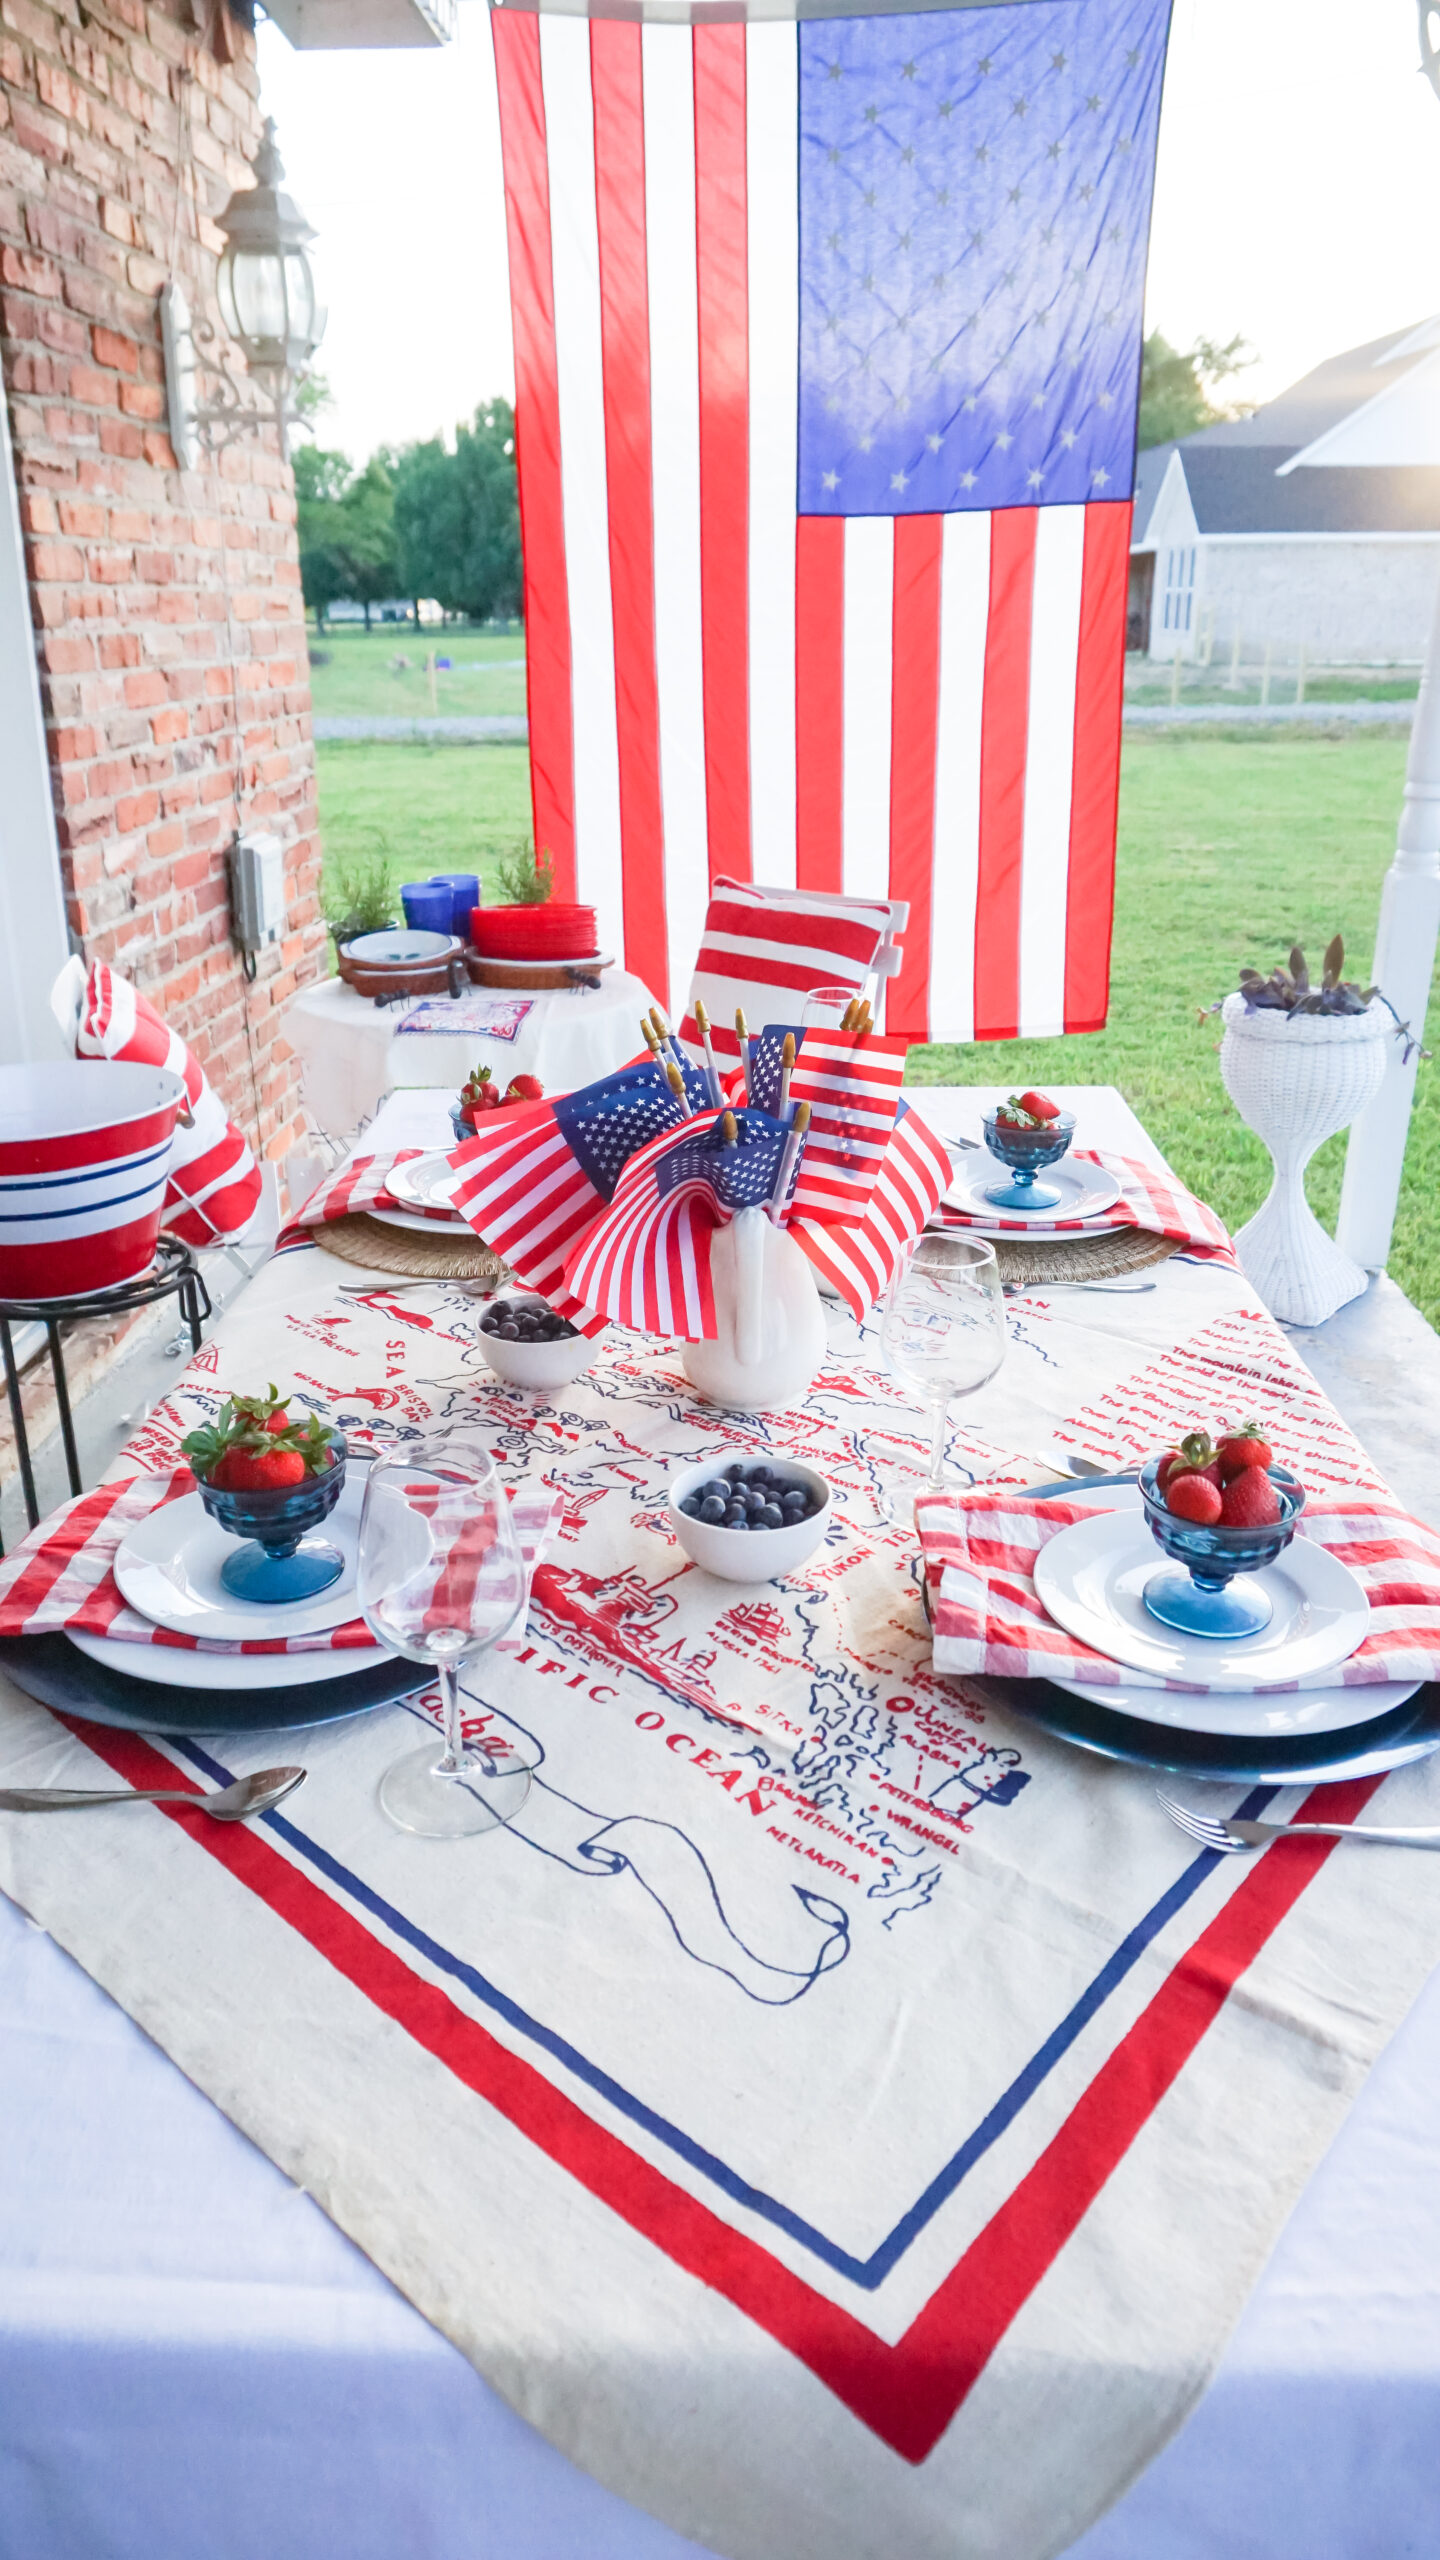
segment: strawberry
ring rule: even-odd
[[[1273,1462],[1273,1450],[1264,1437],[1258,1423],[1251,1421],[1241,1426],[1238,1432],[1223,1435],[1219,1440],[1217,1452],[1225,1482],[1249,1468],[1268,1469]]]
[[[307,1414],[299,1421],[292,1420],[272,1385],[267,1396],[230,1397],[215,1421],[186,1436],[181,1448],[198,1477],[225,1490],[240,1492],[288,1487],[328,1469],[334,1462],[333,1433],[316,1415]]]
[[[1263,1467],[1257,1464],[1247,1466],[1231,1478],[1224,1490],[1221,1512],[1221,1525],[1239,1529],[1254,1528],[1275,1523],[1281,1516],[1281,1505],[1276,1488]]]
[[[1038,1121],[1048,1123],[1059,1116],[1061,1107],[1048,1097],[1032,1089],[1022,1094],[1019,1099],[1022,1108]]]
[[[523,1074],[512,1078],[504,1097],[505,1102],[534,1102],[543,1098],[544,1088],[540,1080],[534,1076]]]
[[[304,1457],[298,1449],[259,1452],[237,1447],[230,1450],[213,1470],[210,1481],[226,1491],[241,1492],[266,1491],[289,1487],[303,1482],[307,1471]]]
[[[1213,1525],[1222,1518],[1222,1497],[1219,1487],[1206,1476],[1195,1472],[1186,1472],[1172,1476],[1164,1495],[1166,1507],[1174,1516],[1198,1525]]]
[[[1197,1431],[1186,1435],[1159,1463],[1156,1479],[1158,1488],[1168,1494],[1169,1485],[1178,1474],[1191,1473],[1203,1476],[1219,1490],[1223,1481],[1221,1462],[1207,1432]]]

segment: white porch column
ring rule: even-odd
[[[1438,591],[1414,719],[1396,852],[1384,882],[1372,977],[1419,1042],[1423,1030],[1440,925],[1440,595]],[[1363,1268],[1381,1270],[1388,1258],[1397,1206],[1418,1061],[1414,1053],[1406,1065],[1398,1041],[1392,1044],[1384,1082],[1376,1098],[1353,1127],[1347,1149],[1336,1241]]]
[[[7,407],[0,388],[0,1064],[65,1055],[64,1043],[49,1007],[49,988],[68,957],[68,941]]]

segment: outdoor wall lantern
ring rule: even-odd
[[[182,288],[172,279],[160,297],[172,448],[183,468],[193,462],[197,444],[211,453],[269,422],[278,430],[282,454],[288,454],[289,428],[300,421],[295,397],[327,324],[305,247],[316,235],[293,199],[279,187],[285,171],[275,144],[273,120],[267,119],[254,164],[255,185],[234,192],[217,220],[226,242],[215,281],[223,329],[262,397],[254,401],[230,369],[230,353],[212,322],[192,319]],[[198,368],[203,362],[213,384],[213,398],[198,398]]]

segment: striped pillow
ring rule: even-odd
[[[78,1056],[163,1066],[183,1078],[192,1125],[177,1124],[163,1215],[166,1228],[189,1245],[202,1247],[239,1234],[251,1221],[261,1197],[262,1172],[242,1131],[228,1119],[223,1106],[187,1045],[128,981],[99,961],[89,971],[76,1039]]]
[[[749,1028],[757,1032],[766,1022],[801,1020],[805,995],[814,988],[840,986],[858,993],[873,971],[885,975],[898,966],[899,952],[882,953],[892,933],[904,924],[909,910],[896,904],[777,889],[719,878],[712,883],[706,923],[679,1037],[689,1046],[699,1050],[694,1008],[699,998],[711,1019],[714,1053],[727,1059],[739,1057],[734,1021],[737,1006],[745,1011]]]

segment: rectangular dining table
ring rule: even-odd
[[[0,2560],[470,2560],[674,2560],[699,2548],[592,2480],[531,2429],[323,2214],[17,1906],[0,1898]],[[1433,1979],[1374,2068],[1254,2290],[1207,2395],[1169,2445],[1073,2551],[1088,2560],[1384,2560],[1433,2548],[1440,2486],[1440,1989]],[[1065,1321],[1136,1345],[1163,1338],[1166,1294],[1212,1288],[1232,1302],[1243,1281],[1178,1259],[1145,1273],[1151,1292],[1072,1295]],[[271,1303],[322,1318],[354,1271],[319,1251],[277,1257],[246,1291],[247,1322]],[[1062,1092],[1089,1142],[1159,1165],[1159,1155],[1117,1092],[1092,1086]],[[444,1143],[443,1096],[408,1093],[383,1106],[365,1147]],[[974,1134],[985,1090],[933,1088],[918,1096],[947,1134]]]

